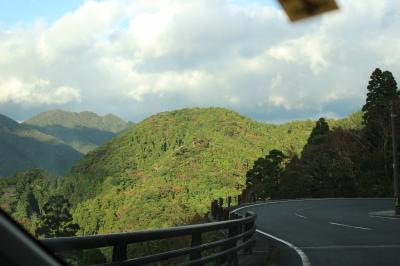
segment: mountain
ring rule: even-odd
[[[292,153],[300,154],[315,124],[312,120],[290,122],[278,126],[255,121],[223,108],[192,108],[160,113],[150,117],[123,132],[98,148],[90,152],[75,164],[67,175],[58,179],[57,184],[46,189],[46,181],[41,187],[47,190],[47,194],[62,193],[73,205],[74,222],[79,224],[81,228],[78,234],[91,234],[116,232],[168,226],[191,223],[201,220],[209,208],[210,201],[215,198],[238,194],[245,186],[245,174],[252,167],[255,160],[266,155],[272,149],[279,149],[287,154]],[[49,142],[60,143],[59,140],[3,117],[0,129],[8,134],[16,132],[26,132]],[[361,113],[356,113],[347,118],[339,120],[328,120],[331,127],[342,127],[350,129],[361,128]],[[10,191],[2,196],[1,204],[7,204],[8,199],[13,198],[12,186],[14,178],[10,177],[4,185],[0,184],[1,190]],[[35,171],[20,174],[22,179],[34,176],[39,176]],[[42,196],[40,188],[34,193],[40,204]],[[37,189],[36,181],[29,186]],[[16,210],[15,201],[10,208]]]
[[[252,167],[254,160],[266,154],[273,148],[282,150],[286,153],[293,152],[299,154],[306,143],[315,122],[310,120],[304,121],[296,121],[280,125],[272,125],[255,121],[223,108],[192,108],[157,114],[146,119],[95,150],[90,152],[77,163],[63,180],[61,190],[75,206],[74,219],[81,227],[80,234],[90,234],[116,232],[168,226],[190,223],[202,218],[208,210],[211,200],[222,196],[239,194],[245,186],[245,174]],[[341,121],[331,121],[340,126]],[[347,126],[354,126],[350,120]]]
[[[55,137],[82,153],[86,153],[101,145],[112,138],[117,134],[131,126],[132,126],[133,122],[126,122],[114,115],[110,114],[104,116],[100,116],[92,112],[82,112],[78,113],[59,110],[53,110],[41,113],[25,121],[24,124],[41,132]]]
[[[0,176],[8,176],[15,173],[29,168],[36,167],[45,169],[57,175],[63,175],[68,171],[72,164],[81,158],[82,154],[52,136],[48,135],[24,125],[22,125],[4,115],[0,115]]]

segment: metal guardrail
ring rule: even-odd
[[[215,207],[215,200],[212,204],[212,216],[222,212],[224,214],[217,217],[220,221],[201,224],[188,225],[163,229],[140,231],[124,233],[69,237],[64,237],[44,239],[41,242],[54,252],[75,250],[92,249],[106,247],[113,247],[112,262],[103,265],[143,265],[189,255],[189,260],[178,265],[202,265],[211,261],[224,262],[235,265],[238,265],[238,250],[244,250],[250,253],[254,234],[256,229],[255,226],[256,214],[248,211],[244,217],[234,213],[229,214],[229,208]],[[127,245],[133,243],[138,243],[184,236],[191,236],[191,246],[179,249],[137,258],[127,259]],[[222,239],[207,243],[202,243],[202,234],[206,232],[216,231],[225,229],[229,233]],[[221,249],[215,253],[206,256],[202,256],[202,252],[216,247],[221,247]],[[224,203],[220,201],[221,205]]]

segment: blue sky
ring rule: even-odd
[[[13,1],[0,1],[0,105],[0,112],[17,120],[24,120],[38,112],[56,108],[72,111],[92,111],[102,114],[113,113],[127,120],[138,121],[158,112],[187,107],[217,106],[229,108],[258,120],[273,122],[281,122],[297,119],[315,119],[321,116],[339,118],[359,110],[364,102],[369,76],[376,67],[392,71],[396,79],[400,80],[400,7],[392,0],[366,0],[360,1],[338,0],[340,11],[294,24],[290,23],[275,1],[216,0],[135,0],[80,1],[17,0]]]
[[[4,0],[0,2],[0,22],[8,26],[10,26],[21,23],[24,24],[31,23],[38,19],[42,19],[47,23],[51,23],[55,21],[65,13],[74,11],[84,3],[84,0]],[[268,5],[278,7],[277,1],[273,0],[229,0],[233,3],[244,6],[254,4]]]
[[[5,24],[9,26],[20,23],[30,23],[38,19],[42,19],[49,23],[53,22],[67,12],[70,12],[75,10],[85,1],[81,0],[4,0],[0,2],[0,21]]]

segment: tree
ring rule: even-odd
[[[269,152],[270,153],[264,157],[266,158],[260,158],[255,161],[253,168],[248,171],[246,175],[247,181],[247,186],[259,197],[264,199],[269,197],[276,198],[279,194],[279,187],[281,174],[283,173],[285,160],[287,157],[279,150],[274,149]]]
[[[378,67],[372,74],[367,88],[368,90],[366,102],[362,108],[363,114],[363,123],[365,126],[365,130],[364,130],[366,138],[381,155],[384,161],[385,172],[386,178],[390,178],[390,146],[391,136],[390,113],[390,102],[392,101],[397,105],[397,84],[391,72],[387,71],[382,72]]]
[[[36,230],[36,235],[46,237],[56,237],[71,236],[75,235],[79,228],[77,224],[72,223],[72,216],[70,213],[71,204],[63,196],[58,195],[54,196],[51,196],[45,204],[42,210],[41,223]]]
[[[16,209],[15,214],[14,214],[17,220],[24,224],[23,220],[26,219],[30,219],[31,216],[35,214],[37,215],[40,211],[39,210],[39,205],[37,200],[35,196],[30,189],[31,188],[27,188],[27,191],[25,192],[19,197]]]
[[[286,198],[297,197],[336,197],[340,196],[351,197],[357,196],[357,181],[356,179],[359,174],[361,156],[360,155],[361,145],[355,141],[349,131],[338,128],[334,128],[333,130],[318,136],[318,141],[306,144],[299,159],[297,156],[292,157],[281,177],[281,195]]]
[[[325,119],[326,118],[321,117],[316,123],[315,127],[313,128],[311,133],[308,139],[308,144],[314,143],[318,142],[319,137],[329,132],[330,129],[328,124]]]

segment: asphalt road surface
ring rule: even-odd
[[[312,199],[310,200],[286,201],[258,205],[239,209],[238,212],[254,211],[258,215],[256,223],[259,235],[270,235],[288,243],[302,259],[303,265],[322,266],[333,265],[337,266],[346,265],[358,265],[362,266],[375,265],[389,266],[393,265],[400,266],[400,218],[386,218],[370,216],[369,212],[388,210],[393,208],[393,199]]]

